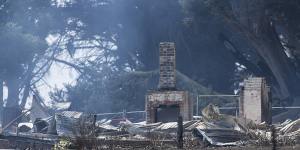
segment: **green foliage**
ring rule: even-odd
[[[72,144],[72,141],[71,143],[70,139],[65,138],[61,138],[59,141],[59,142],[54,145],[54,150],[64,150],[69,148]]]

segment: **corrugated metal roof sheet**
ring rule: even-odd
[[[237,145],[243,140],[245,140],[246,135],[238,131],[231,129],[201,129],[197,128],[194,130],[194,134],[199,137],[200,137],[201,140],[204,139],[210,143],[211,145],[222,146],[232,146]]]
[[[64,111],[60,113],[59,114],[66,117],[75,118],[80,118],[81,117],[83,113],[82,112],[70,111]]]
[[[100,124],[102,125],[98,125],[97,127],[107,130],[109,130],[118,131],[118,127],[113,126],[109,124]]]
[[[170,122],[166,123],[162,123],[153,129],[154,130],[164,130],[173,129],[177,129],[177,122]],[[183,126],[185,130],[191,130],[196,127],[198,126],[201,121],[185,121],[184,123],[183,121]]]
[[[153,129],[156,130],[164,130],[177,128],[177,122],[167,122],[169,123],[164,123],[160,125]]]
[[[196,128],[203,129],[213,129],[220,128],[220,127],[210,122],[205,122],[200,121],[196,122],[193,124],[187,127],[186,126],[186,130],[192,130]]]
[[[77,133],[74,132],[78,131],[79,118],[84,114],[82,112],[70,111],[63,111],[63,112],[55,114],[56,124],[56,129],[59,136],[72,136]]]
[[[75,118],[67,117],[61,114],[57,114],[55,115],[56,123],[56,129],[59,136],[73,136],[73,132],[76,130],[74,130],[77,123],[77,119]]]
[[[71,102],[55,102],[52,106],[52,108],[56,110],[57,111],[64,111],[69,109],[71,105]]]

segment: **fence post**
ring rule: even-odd
[[[93,135],[96,136],[96,129],[97,115],[95,113],[93,116]]]
[[[183,147],[183,120],[181,115],[178,116],[177,127],[177,148],[182,149]]]

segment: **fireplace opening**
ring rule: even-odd
[[[155,118],[156,118],[155,122],[176,122],[178,117],[180,113],[180,109],[179,104],[175,104],[173,105],[158,105],[160,106],[156,108],[156,113]]]

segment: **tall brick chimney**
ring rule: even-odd
[[[175,56],[176,58],[175,51],[175,43],[169,42],[161,42],[159,45],[159,54],[160,52],[159,61],[159,81],[158,90],[150,91],[147,93],[145,102],[146,118],[146,123],[163,122],[173,122],[178,120],[178,116],[182,116],[184,121],[192,120],[193,110],[193,104],[189,96],[188,91],[178,90],[176,88],[176,67]]]
[[[175,44],[172,42],[161,42],[159,46],[159,50],[160,55],[159,62],[160,66],[159,67],[159,76],[160,74],[159,80],[159,84],[158,86],[159,90],[172,90],[176,89],[176,63]]]

